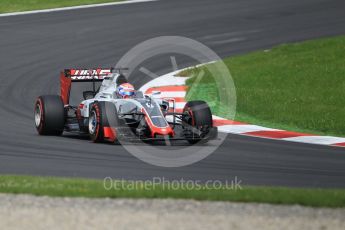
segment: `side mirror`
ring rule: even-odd
[[[159,98],[160,94],[161,96],[161,91],[152,91],[151,97],[152,96],[154,98]]]
[[[161,93],[161,91],[152,91],[152,95],[160,95]]]

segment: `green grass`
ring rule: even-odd
[[[272,127],[310,133],[345,136],[345,36],[308,41],[294,44],[286,44],[264,51],[259,51],[240,56],[225,59],[224,62],[231,72],[237,92],[237,108],[235,120]],[[212,101],[218,99],[215,77],[204,67],[183,71],[181,75],[188,76],[199,73],[202,68],[206,73],[199,83],[193,85],[195,76],[186,82],[196,93],[187,95],[188,100],[197,99]],[[211,107],[213,112],[219,116],[228,117],[227,112],[221,109],[223,105],[219,103]]]
[[[23,11],[36,10],[53,8],[62,7],[63,7],[92,4],[114,2],[121,1],[123,0],[0,0],[0,13],[16,12]]]
[[[162,185],[152,185],[145,188],[143,184],[135,189],[131,189],[127,188],[106,190],[104,187],[103,180],[77,179],[72,179],[52,177],[44,177],[22,176],[4,175],[0,177],[0,193],[24,194],[43,195],[57,197],[78,197],[101,198],[107,197],[110,198],[173,198],[218,201],[252,202],[278,204],[298,204],[306,206],[319,207],[345,207],[345,190],[339,189],[307,189],[293,188],[271,187],[249,187],[245,186],[238,190],[226,188],[216,189],[201,187],[194,189],[186,189],[181,188],[177,190],[171,189]],[[132,185],[128,181],[126,184]]]

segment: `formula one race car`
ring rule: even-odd
[[[133,91],[133,96],[124,98],[120,96],[117,91],[120,85],[128,83],[127,79],[118,69],[116,74],[113,68],[111,69],[93,69],[89,70],[77,69],[66,69],[60,74],[61,95],[46,95],[38,97],[34,109],[36,129],[40,135],[62,135],[63,131],[89,135],[94,142],[112,142],[138,140],[150,141],[185,140],[192,144],[196,143],[200,141],[204,142],[208,140],[217,138],[217,128],[213,127],[213,123],[211,111],[206,102],[200,101],[193,101],[187,102],[182,112],[179,113],[175,112],[175,101],[171,98],[159,98],[160,92],[153,92],[152,95],[145,95],[140,91]],[[72,82],[92,82],[93,90],[83,92],[83,100],[78,106],[69,105]],[[96,82],[102,82],[96,91]]]

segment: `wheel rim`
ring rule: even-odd
[[[35,112],[35,123],[36,127],[39,127],[41,123],[41,120],[42,112],[40,104],[39,103],[36,105]]]
[[[187,124],[191,126],[192,126],[194,125],[192,114],[190,110],[186,110],[185,112],[184,110],[185,117],[184,119]]]
[[[89,133],[91,134],[95,134],[97,125],[97,117],[95,112],[94,110],[91,114],[89,121]]]

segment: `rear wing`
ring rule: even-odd
[[[65,105],[69,105],[69,100],[72,82],[93,82],[93,89],[94,93],[96,92],[95,87],[95,82],[99,82],[103,81],[106,77],[114,71],[114,68],[98,68],[94,69],[66,69],[60,73],[60,89],[61,97]]]

